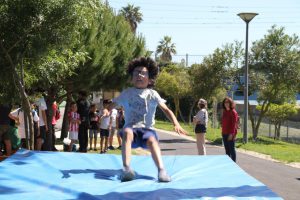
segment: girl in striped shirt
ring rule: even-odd
[[[77,111],[77,107],[76,102],[72,102],[70,105],[70,110],[68,114],[69,124],[69,138],[71,141],[69,148],[69,152],[71,152],[73,145],[78,139],[78,133],[79,125],[81,122],[79,113]]]

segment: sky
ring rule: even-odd
[[[140,10],[143,15],[143,20],[138,26],[137,32],[145,37],[146,42],[146,46],[149,51],[155,51],[160,41],[165,36],[170,36],[176,47],[177,53],[173,58],[173,61],[180,62],[186,59],[186,54],[188,54],[188,65],[196,63],[201,63],[203,57],[213,53],[216,48],[219,48],[228,43],[233,43],[235,40],[244,42],[245,46],[246,28],[246,23],[236,15],[242,12],[253,12],[258,14],[249,24],[249,49],[254,41],[262,39],[269,29],[274,25],[285,28],[285,33],[290,35],[295,34],[300,36],[300,0],[203,0],[129,0],[108,0],[109,5],[117,12],[123,7],[127,6],[128,3],[140,7]]]

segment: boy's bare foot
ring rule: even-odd
[[[126,169],[128,170],[123,170],[123,171],[120,177],[121,181],[121,182],[125,182],[133,180],[135,177],[135,172],[131,169]]]
[[[164,170],[160,170],[158,174],[158,181],[161,182],[170,182],[171,181],[171,177],[167,174],[166,170],[162,169]]]

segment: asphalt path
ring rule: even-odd
[[[292,167],[280,162],[251,155],[251,153],[237,152],[237,163],[244,171],[264,184],[281,197],[288,200],[300,200],[300,168]],[[166,131],[157,130],[159,136],[162,155],[197,155],[197,149],[196,145],[195,140],[190,137],[180,136],[174,133]],[[221,155],[225,154],[224,147],[206,144],[207,155]]]

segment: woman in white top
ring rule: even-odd
[[[199,109],[200,109],[196,115],[193,119],[193,123],[195,124],[195,128],[196,140],[198,150],[198,154],[201,155],[206,155],[205,140],[205,135],[207,128],[208,119],[207,104],[206,100],[202,99],[199,99],[198,105]]]

